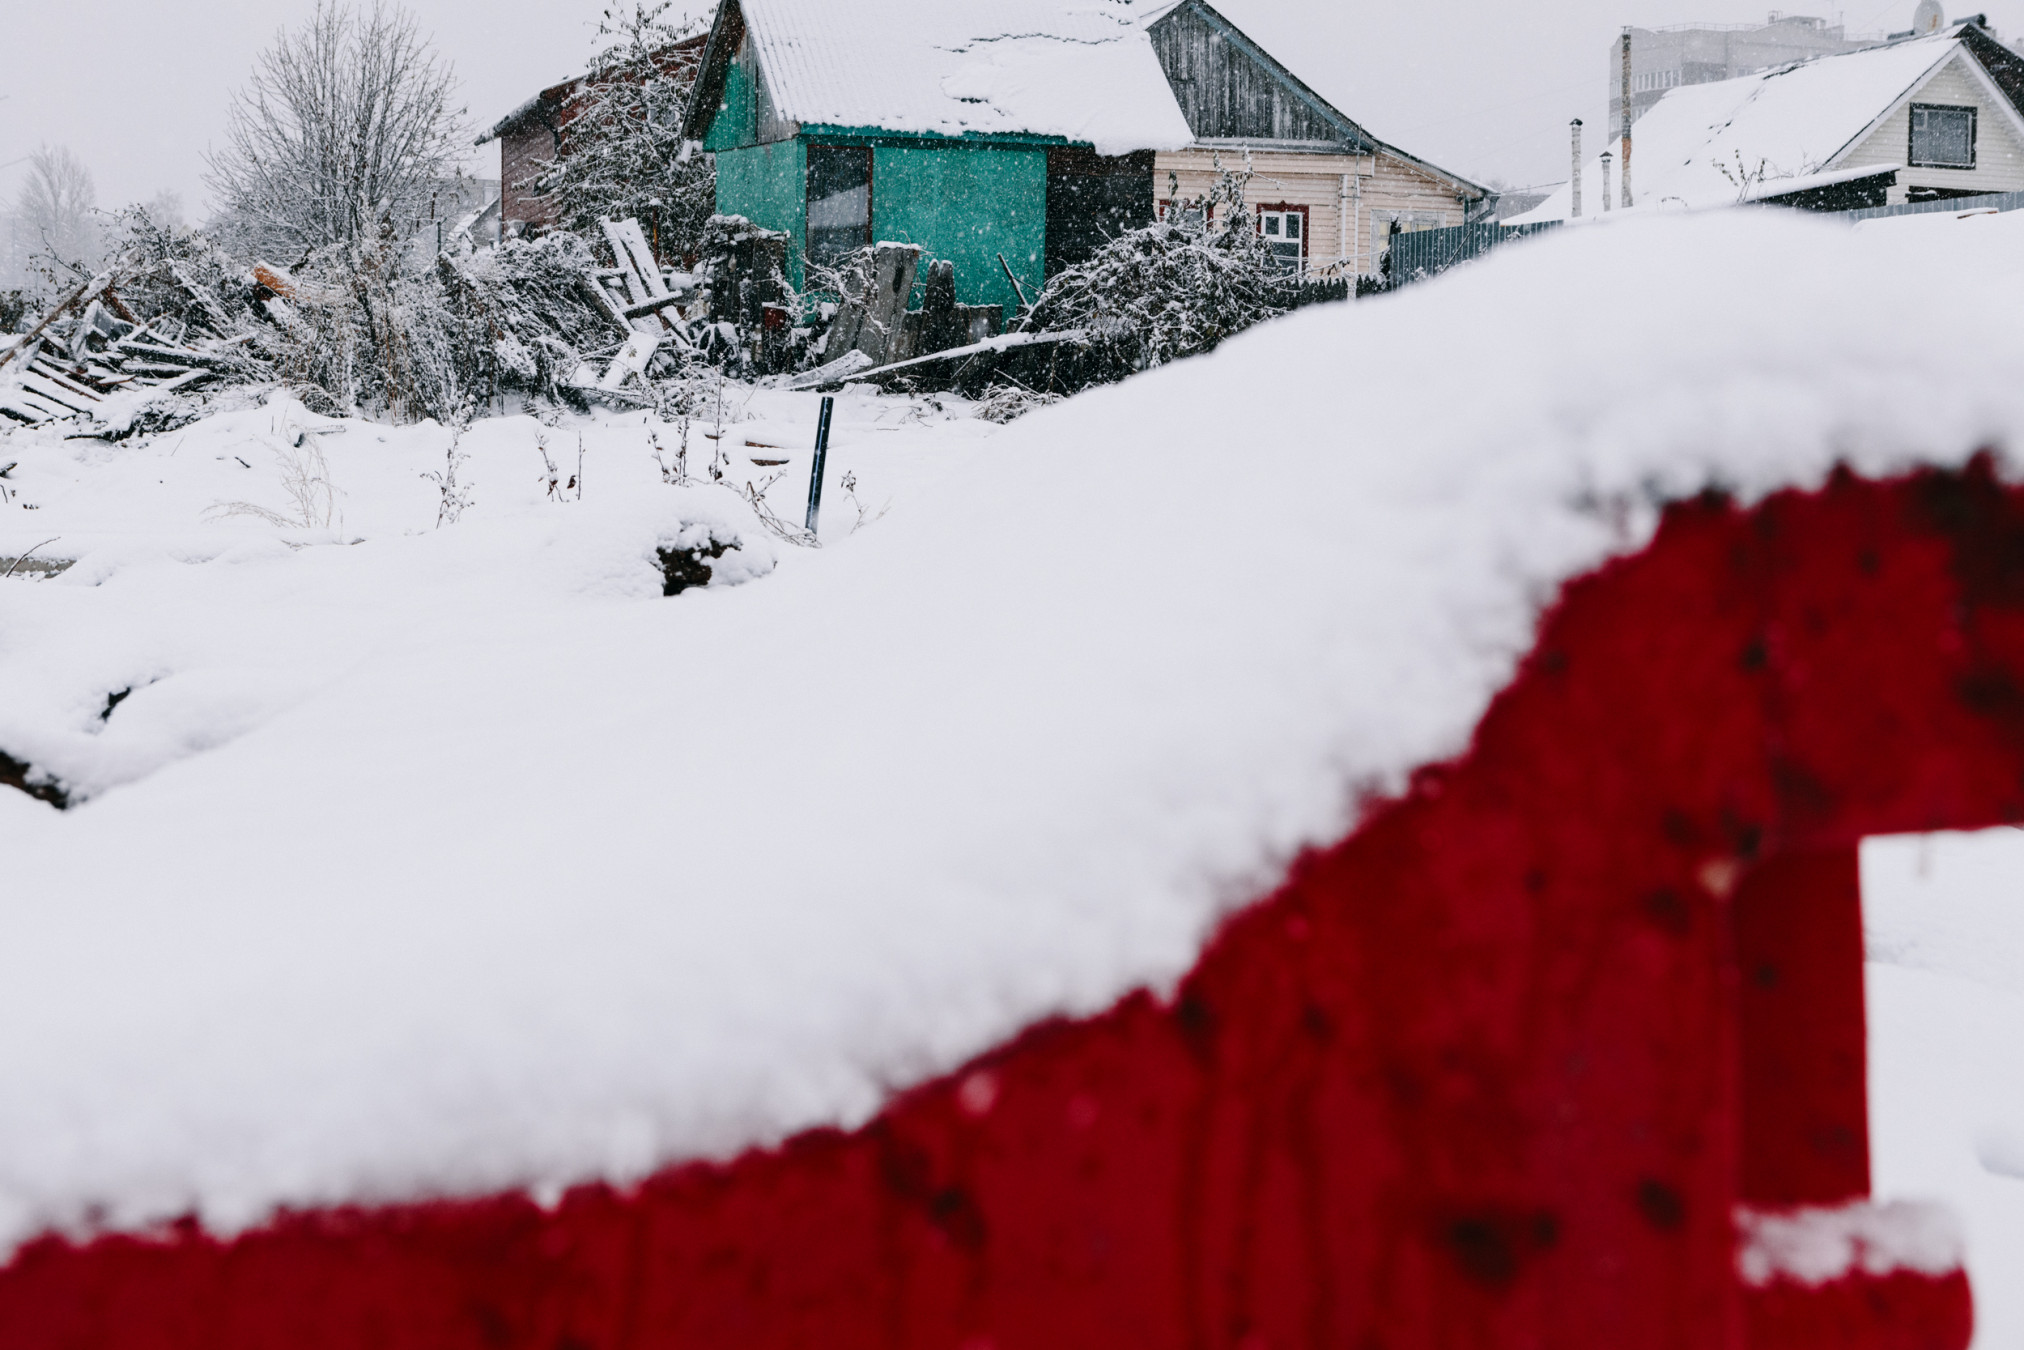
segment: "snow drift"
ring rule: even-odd
[[[1391,299],[1303,312],[1195,360],[1032,416],[990,439],[944,434],[883,522],[744,586],[660,598],[652,542],[690,519],[679,490],[642,478],[608,516],[557,520],[536,500],[419,536],[385,528],[350,546],[173,547],[131,522],[99,531],[63,577],[0,587],[0,747],[57,761],[100,792],[68,814],[0,791],[0,1231],[145,1224],[190,1211],[226,1229],[292,1206],[624,1178],[871,1113],[891,1090],[953,1066],[1043,1016],[1089,1012],[1184,972],[1214,924],[1418,765],[1459,752],[1560,582],[1644,541],[1660,501],[1718,485],[1747,495],[1820,480],[1837,461],[1877,474],[2012,443],[2024,429],[2017,269],[1917,271],[1898,236],[1739,214],[1625,224],[1532,242]],[[0,554],[41,538],[18,504],[0,508]],[[173,472],[159,444],[131,472]],[[110,690],[137,690],[104,720]]]

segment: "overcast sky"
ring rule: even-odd
[[[1465,0],[1435,6],[1410,0],[1216,0],[1220,10],[1376,135],[1465,176],[1521,184],[1565,177],[1568,119],[1582,115],[1594,134],[1604,116],[1607,47],[1623,24],[1763,21],[1768,10],[1746,0]],[[68,145],[94,170],[101,204],[110,206],[176,190],[201,215],[203,154],[219,137],[229,96],[280,26],[301,21],[314,0],[69,0],[59,5],[0,0],[6,69],[0,84],[0,197],[10,201],[21,183],[22,159],[40,144]],[[540,88],[577,71],[593,49],[602,0],[409,0],[411,8],[458,70],[473,125],[488,124]],[[1848,11],[1796,9],[1844,20],[1853,32],[1908,28],[1915,0],[1851,0]],[[2007,39],[2024,21],[2024,0],[1988,0],[1988,19]],[[497,177],[496,152],[472,158],[487,177]]]

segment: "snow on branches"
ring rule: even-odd
[[[1229,337],[1296,306],[1287,273],[1249,222],[1245,199],[1247,177],[1225,170],[1209,193],[1197,200],[1181,201],[1175,183],[1166,219],[1117,236],[1085,262],[1065,269],[1052,279],[1028,316],[1027,329],[1040,332],[1084,331],[1125,371],[1154,367],[1213,349]]]
[[[302,28],[283,33],[259,59],[254,76],[233,100],[224,147],[209,157],[209,184],[219,203],[221,222],[248,252],[292,258],[316,248],[371,239],[389,228],[405,235],[417,227],[445,180],[453,177],[466,140],[454,100],[455,78],[405,11],[378,0],[362,13],[334,0],[322,0]]]
[[[547,164],[529,186],[556,199],[564,226],[594,239],[600,220],[638,218],[646,227],[661,258],[691,255],[715,206],[715,172],[710,156],[692,151],[682,140],[682,122],[701,56],[693,25],[668,19],[669,0],[606,10],[599,30],[609,43],[564,105],[559,156]]]

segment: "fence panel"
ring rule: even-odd
[[[1391,237],[1387,259],[1390,286],[1396,287],[1425,279],[1480,256],[1508,242],[1557,227],[1560,222],[1547,222],[1511,227],[1491,220],[1452,227],[1403,233]]]

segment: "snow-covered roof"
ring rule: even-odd
[[[1778,180],[1799,178],[1820,186],[1815,176],[1838,168],[1837,159],[1854,148],[1877,121],[1957,53],[1974,60],[1958,28],[1932,36],[1788,65],[1737,79],[1670,89],[1633,126],[1633,194],[1638,208],[1701,208],[1730,205],[1798,189]],[[1603,177],[1599,155],[1619,148],[1612,133],[1584,168],[1584,212],[1599,215]],[[1516,224],[1569,218],[1572,186],[1563,184],[1541,206],[1506,223]]]
[[[1193,139],[1148,35],[1145,8],[1124,0],[935,0],[931,3],[844,4],[834,0],[732,0],[743,16],[774,113],[794,123],[941,135],[1012,134],[1055,136],[1092,144],[1103,154],[1184,147]]]

